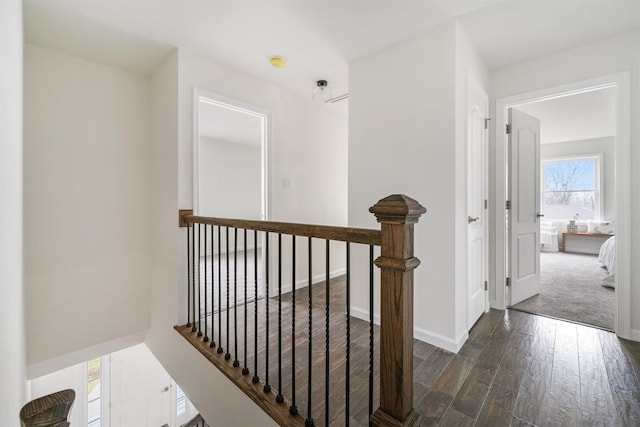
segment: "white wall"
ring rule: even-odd
[[[633,119],[640,115],[640,78],[639,74],[640,62],[640,32],[630,33],[534,60],[495,70],[492,74],[492,100],[511,96],[624,71],[630,71],[631,95],[631,141],[630,164],[634,165],[640,163],[640,121]],[[631,166],[630,202],[631,210],[630,214],[631,222],[630,238],[631,246],[630,260],[637,259],[640,249],[640,225],[632,219],[640,217],[640,169]],[[638,307],[640,303],[640,264],[632,262],[630,274],[631,296],[631,307]],[[631,327],[636,339],[640,337],[640,311],[631,310]],[[492,140],[490,155],[492,163],[489,168],[495,172],[495,140]],[[489,187],[495,189],[495,174]],[[495,268],[491,273],[495,279]]]
[[[336,218],[346,219],[346,165],[342,155],[346,150],[346,118],[324,106],[316,106],[269,83],[186,52],[177,52],[152,77],[153,138],[152,151],[152,233],[151,328],[145,342],[167,370],[183,388],[188,396],[212,426],[239,425],[274,425],[273,421],[258,408],[203,357],[172,329],[173,325],[186,323],[184,293],[186,277],[184,273],[186,233],[177,227],[177,210],[192,208],[192,128],[193,86],[270,111],[270,167],[271,219],[283,221],[332,221]],[[316,162],[319,155],[328,159],[336,155],[330,168]],[[281,185],[283,176],[290,178],[292,189],[285,191]],[[318,130],[316,122],[327,123],[327,128]],[[322,212],[313,218],[310,213]],[[299,208],[304,204],[308,210]]]
[[[541,145],[541,160],[552,158],[576,155],[603,154],[601,169],[603,189],[601,189],[603,198],[602,215],[602,220],[615,220],[615,198],[615,140],[612,136],[608,138],[600,138],[576,141],[569,141],[565,142]]]
[[[2,346],[0,354],[0,426],[19,425],[18,415],[21,407],[26,400],[26,365],[24,328],[23,275],[23,243],[22,230],[23,180],[22,105],[23,59],[22,2],[18,0],[8,0],[0,2],[0,84],[0,279],[2,291],[0,302],[0,342]]]
[[[261,147],[256,145],[243,144],[200,137],[198,152],[200,164],[198,168],[199,215],[226,218],[238,218],[254,220],[260,219],[261,211]]]
[[[175,384],[167,373],[143,343],[101,356],[102,422],[104,426],[158,426],[166,422],[177,427],[181,422],[174,422],[175,414]],[[30,380],[31,400],[66,389],[74,389],[76,397],[69,416],[69,420],[72,426],[81,426],[87,423],[88,382],[86,361]],[[191,420],[198,412],[187,399],[186,414],[181,417],[184,421]],[[161,391],[167,386],[173,387],[169,392]]]
[[[419,201],[428,210],[415,227],[415,255],[423,262],[415,271],[415,320],[416,336],[440,346],[456,351],[465,339],[466,309],[466,226],[466,197],[466,75],[470,72],[482,85],[488,81],[488,73],[455,20],[449,22],[350,64],[349,159],[349,225],[359,227],[378,228],[374,218],[368,211],[368,207],[389,194],[403,193]],[[354,289],[353,303],[360,312],[367,312],[368,296],[363,286]],[[354,284],[366,283],[366,273],[354,271]],[[354,263],[366,263],[366,254],[354,253]]]
[[[68,419],[71,426],[80,426],[87,423],[87,392],[86,394],[87,387],[86,364],[83,362],[53,372],[42,376],[35,377],[30,380],[31,400],[35,399],[60,391],[67,389],[74,389],[76,396]]]
[[[31,376],[89,359],[86,354],[72,354],[108,341],[113,344],[111,351],[118,349],[117,341],[145,331],[149,323],[148,285],[149,281],[149,185],[150,121],[149,90],[147,78],[31,45],[25,45],[25,206],[25,276],[27,327],[27,358]],[[43,365],[54,358],[59,366]]]

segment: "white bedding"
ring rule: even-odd
[[[607,269],[611,273],[615,273],[616,264],[615,255],[615,236],[612,236],[602,244],[599,253],[598,261],[602,263]]]

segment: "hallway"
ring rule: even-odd
[[[492,310],[482,316],[470,332],[470,337],[457,355],[414,339],[414,408],[420,416],[422,426],[475,426],[620,425],[640,425],[640,343],[618,339],[613,333],[573,323],[511,310],[503,311]],[[345,282],[343,276],[331,282],[331,328],[330,425],[344,425],[345,316],[343,311]],[[368,323],[351,318],[351,385],[349,422],[351,426],[366,426],[368,415],[367,383],[368,349]],[[313,286],[314,317],[313,416],[316,425],[324,425],[324,332],[322,327],[324,311],[324,284]],[[306,374],[308,353],[306,336],[307,292],[306,288],[297,291],[295,310],[298,321],[296,325],[296,401],[301,413],[305,415],[307,391]],[[226,333],[227,318],[225,310],[217,321],[215,339],[242,361],[244,349],[243,328],[238,324],[236,347],[232,320],[237,314],[230,310],[230,337]],[[278,369],[277,356],[277,300],[272,297],[270,307],[270,383],[277,388]],[[290,329],[286,329],[283,348],[282,393],[288,400],[291,396]],[[178,331],[206,355],[216,353],[207,342],[203,343],[190,328],[178,327]],[[292,307],[291,294],[283,294],[282,325],[290,325]],[[246,365],[253,373],[253,326],[250,322]],[[379,384],[378,331],[375,327],[376,349],[374,383]],[[258,372],[264,381],[265,355],[262,347],[258,355]],[[264,343],[265,331],[263,323],[259,329],[259,342]],[[244,306],[238,305],[237,319],[244,318]],[[263,313],[265,300],[261,300],[259,312]],[[374,409],[378,404],[378,395],[374,393]],[[211,332],[211,318],[207,317],[207,324]],[[252,314],[253,306],[251,302],[248,312]]]

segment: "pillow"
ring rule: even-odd
[[[615,221],[605,221],[601,222],[597,222],[594,228],[593,232],[597,233],[614,235],[615,233]]]

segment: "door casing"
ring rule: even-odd
[[[506,134],[507,112],[508,108],[528,103],[600,88],[614,87],[616,91],[617,122],[616,141],[616,236],[616,255],[617,263],[616,286],[616,312],[615,331],[618,336],[628,339],[640,339],[640,335],[632,337],[631,328],[630,283],[630,144],[630,75],[627,71],[590,79],[579,81],[503,98],[496,99],[494,178],[494,210],[493,221],[495,225],[493,235],[493,276],[490,303],[492,308],[504,310],[507,304],[505,279],[507,262],[506,243],[507,236],[506,229],[505,204],[507,196],[506,167],[507,163]]]

